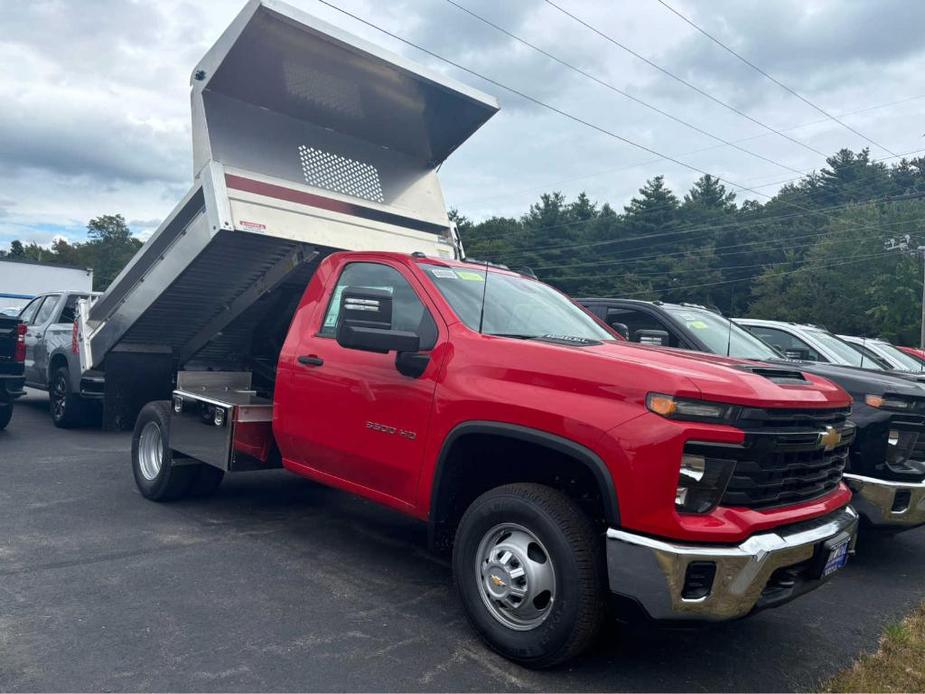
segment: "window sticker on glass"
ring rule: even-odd
[[[334,328],[336,325],[341,303],[341,296],[347,285],[340,285],[335,287],[332,297],[329,311],[323,324],[323,329],[328,328]]]
[[[430,270],[433,276],[438,278],[445,279],[456,279],[456,274],[453,270],[448,268],[432,267]]]
[[[704,321],[700,320],[694,320],[688,322],[688,327],[698,330],[703,330],[708,328],[708,325]]]
[[[484,275],[481,273],[473,271],[459,270],[455,272],[459,279],[463,280],[480,282],[484,281]]]

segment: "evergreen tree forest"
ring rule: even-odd
[[[683,194],[669,189],[661,175],[648,179],[622,211],[581,194],[572,201],[557,193],[544,194],[519,218],[496,217],[472,223],[461,210],[452,212],[468,256],[533,271],[539,278],[574,296],[604,296],[696,303],[714,307],[729,315],[818,323],[836,332],[882,337],[901,344],[918,344],[922,287],[922,259],[914,252],[925,240],[925,157],[905,159],[889,165],[872,159],[868,151],[843,150],[828,159],[824,169],[783,186],[771,199],[741,199],[718,179],[705,175]],[[887,249],[890,239],[904,248]]]

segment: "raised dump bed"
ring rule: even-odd
[[[334,250],[389,250],[458,258],[462,251],[447,212],[435,169],[498,109],[495,99],[357,38],[310,15],[273,0],[250,1],[195,68],[191,80],[194,186],[94,305],[82,309],[78,329],[82,371],[92,379],[104,373],[108,425],[126,424],[138,404],[165,390],[165,374],[187,366],[267,361],[253,354],[254,331],[268,320],[268,312],[283,321],[320,258]]]

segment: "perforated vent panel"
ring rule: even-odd
[[[363,199],[381,203],[384,201],[378,170],[373,165],[337,155],[311,147],[300,145],[299,150],[302,170],[306,183],[313,186]]]

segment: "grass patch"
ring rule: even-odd
[[[861,656],[853,666],[838,674],[824,685],[823,692],[925,692],[925,602],[919,608],[899,623],[888,625],[885,629],[877,652]]]

